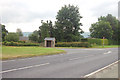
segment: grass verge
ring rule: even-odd
[[[61,53],[65,53],[65,51],[54,48],[50,48],[40,47],[13,47],[3,46],[2,49],[2,60],[12,59],[16,58],[20,58],[31,57],[36,56],[49,55],[57,54]]]
[[[106,45],[104,46],[101,45],[97,46],[92,46],[92,48],[117,48],[118,46],[119,45]],[[120,47],[120,46],[119,46],[119,47]]]
[[[97,46],[88,47],[91,48],[118,48],[118,46],[120,47],[119,45],[106,45],[104,47],[101,45],[95,45]],[[58,48],[74,48],[72,49],[77,48],[87,48],[85,47],[55,47]]]

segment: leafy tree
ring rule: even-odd
[[[104,38],[111,39],[112,38],[113,30],[112,32],[112,27],[111,27],[109,22],[100,21],[98,22],[97,22],[91,25],[91,26],[90,30],[91,34],[90,33],[91,37],[97,38],[101,38],[106,37]]]
[[[5,36],[5,40],[11,42],[9,41],[14,41],[15,42],[19,41],[19,35],[16,33],[7,33],[9,34]]]
[[[42,22],[42,24],[39,28],[39,30],[40,42],[43,42],[45,37],[50,37],[49,31],[50,33],[49,29],[49,25],[48,21],[46,22]]]
[[[16,31],[16,33],[20,34],[19,35],[19,36],[23,36],[22,31],[22,30],[18,28]]]
[[[29,40],[33,41],[34,42],[39,42],[39,34],[37,30],[36,30],[31,34],[29,36]]]
[[[52,23],[52,22],[51,20],[48,24],[49,32],[50,37],[54,37],[55,35],[54,27]]]
[[[113,40],[117,40],[118,38],[118,26],[119,28],[118,24],[118,20],[115,18],[117,17],[115,17],[110,14],[106,15],[108,16],[100,16],[102,17],[98,18],[98,21],[102,21],[109,22],[112,28],[113,33],[112,38]]]
[[[76,5],[76,7],[72,5],[67,5],[69,6],[64,5],[66,6],[62,7],[61,11],[60,9],[59,12],[58,12],[56,17],[57,21],[55,23],[55,33],[56,35],[55,36],[58,42],[59,41],[64,41],[68,42],[73,41],[79,41],[81,36],[80,37],[80,33],[83,33],[82,29],[79,27],[82,26],[82,23],[80,23],[80,19],[83,17],[80,16],[79,9]]]
[[[5,25],[0,24],[2,29],[2,41],[5,41],[5,37],[8,33],[8,32],[5,27]]]

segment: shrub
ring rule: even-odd
[[[59,42],[58,44],[57,42],[55,46],[58,47],[90,47],[90,44],[87,42]]]
[[[102,45],[103,43],[103,39],[88,39],[88,43],[90,43],[92,45]],[[108,45],[108,39],[104,39],[104,45]]]
[[[101,45],[101,40],[99,39],[88,39],[88,42],[93,45]]]
[[[9,35],[5,36],[5,40],[11,42],[12,41],[17,42],[19,39],[19,35],[16,33],[9,33],[7,34]]]
[[[108,45],[109,41],[108,43],[108,39],[102,39],[101,40],[101,46],[103,44],[103,40],[104,40],[104,45]]]
[[[110,46],[111,45],[118,45],[118,41],[112,40],[108,40]]]
[[[88,38],[83,38],[82,37],[81,42],[88,42]]]
[[[39,46],[41,44],[37,43],[21,43],[10,41],[12,42],[7,42],[3,44],[6,46]]]

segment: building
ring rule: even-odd
[[[118,3],[118,19],[120,22],[120,0]]]
[[[45,47],[55,47],[55,38],[46,38],[44,39],[45,41]]]

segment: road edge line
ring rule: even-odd
[[[84,78],[88,78],[88,77],[97,73],[105,69],[110,67],[115,64],[119,62],[120,60],[114,62],[113,63],[106,66],[95,71],[84,76],[82,77]]]

